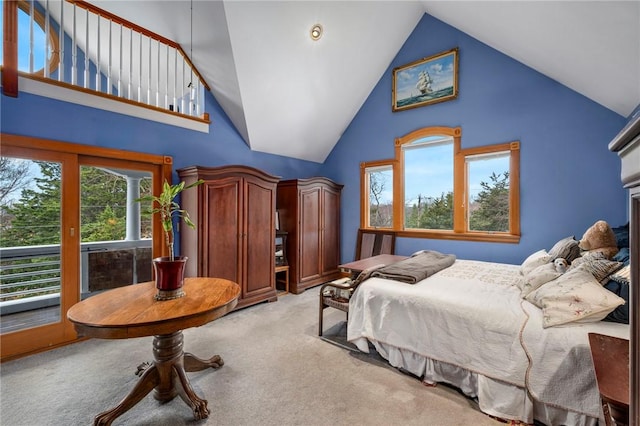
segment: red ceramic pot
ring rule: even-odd
[[[153,263],[155,274],[156,287],[158,292],[155,299],[162,300],[166,300],[184,296],[184,291],[182,290],[184,279],[184,274],[186,263],[189,257],[183,256],[177,256],[172,262],[169,257],[161,257],[153,259]]]

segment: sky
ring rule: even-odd
[[[44,49],[45,45],[44,32],[40,26],[34,22],[34,71],[40,70],[44,65]],[[19,8],[18,19],[18,27],[19,35],[18,40],[30,40],[30,16]],[[29,45],[18,45],[18,64],[19,70],[29,71]],[[0,28],[3,28],[3,7],[0,7]],[[0,62],[3,56],[3,46],[0,42]]]
[[[445,144],[426,150],[415,149],[410,151],[409,155],[405,155],[405,176],[409,177],[405,181],[405,202],[416,202],[418,194],[425,196],[438,197],[453,190],[453,160],[452,145]],[[469,167],[469,185],[470,195],[474,198],[482,189],[480,182],[490,182],[489,176],[494,172],[497,174],[509,171],[509,157],[508,153],[504,156],[476,157]],[[392,173],[389,171],[385,173],[386,179],[383,199],[391,202],[392,194]]]

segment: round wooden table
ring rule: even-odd
[[[162,402],[168,402],[178,395],[192,410],[196,420],[207,418],[210,412],[207,406],[207,401],[197,396],[191,386],[186,372],[199,371],[208,368],[220,368],[224,362],[217,354],[207,360],[200,359],[189,353],[183,353],[183,337],[182,330],[203,325],[230,312],[236,306],[241,286],[223,278],[185,278],[184,285],[185,297],[157,302],[154,297],[156,293],[155,282],[150,282],[125,286],[98,294],[76,304],[66,314],[80,336],[108,339],[122,339],[154,335],[153,345],[154,363],[139,366],[140,380],[124,399],[115,407],[96,416],[94,425],[110,425],[113,420],[134,406],[155,388],[154,398]],[[176,379],[180,382],[177,386]]]

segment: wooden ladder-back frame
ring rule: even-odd
[[[358,229],[358,230],[356,246],[355,260],[358,260],[382,254],[395,254],[395,244],[396,232],[386,229]]]

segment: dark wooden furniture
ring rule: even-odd
[[[395,254],[395,241],[396,235],[394,231],[377,229],[358,229],[355,259],[358,260],[382,254]]]
[[[320,303],[319,310],[319,328],[318,335],[323,336],[323,315],[325,307],[331,307],[346,312],[348,321],[349,303],[348,299],[324,294],[326,289],[333,289],[334,293],[339,292],[350,292],[354,291],[359,283],[355,278],[364,270],[381,265],[389,265],[408,258],[407,256],[391,255],[384,254],[340,265],[340,269],[350,274],[351,278],[338,280],[335,282],[329,282],[325,284],[320,288],[319,299]]]
[[[640,426],[640,308],[640,291],[637,291],[640,283],[640,109],[636,109],[628,123],[609,144],[609,149],[617,153],[621,160],[621,179],[623,184],[629,191],[629,220],[630,224],[629,233],[631,276],[629,301],[630,311],[630,393],[631,397],[630,404],[630,424]]]
[[[277,208],[279,212],[281,230],[288,232],[287,253],[290,270],[290,289],[292,293],[299,294],[308,288],[341,277],[338,265],[340,261],[340,199],[343,186],[323,177],[288,180],[278,182],[277,197]]]
[[[195,420],[207,418],[210,412],[207,406],[207,400],[197,397],[185,373],[210,368],[218,369],[224,362],[217,354],[205,361],[183,351],[183,335],[182,330],[203,325],[230,312],[236,304],[241,288],[235,283],[227,280],[212,278],[186,278],[184,284],[185,297],[163,301],[155,301],[156,288],[153,282],[125,286],[98,294],[76,304],[69,309],[67,316],[80,336],[108,339],[122,339],[154,335],[153,345],[154,361],[152,365],[144,364],[139,367],[141,378],[125,398],[115,407],[96,416],[94,425],[109,425],[119,416],[134,406],[155,388],[154,398],[162,402],[167,402],[178,396],[191,407]]]
[[[275,267],[276,281],[276,287],[278,283],[282,283],[284,287],[284,294],[289,293],[289,266],[287,265],[278,265]],[[278,278],[278,274],[283,274],[284,278],[280,279]]]
[[[181,230],[181,253],[190,259],[187,265],[186,276],[200,276],[224,278],[239,283],[242,289],[237,307],[242,307],[261,302],[277,300],[275,285],[275,207],[277,178],[257,169],[243,166],[205,167],[193,166],[177,170],[179,177],[188,184],[202,178],[205,183],[182,193],[182,207],[191,213],[196,226],[195,231],[185,226]]]
[[[606,426],[629,425],[629,340],[595,333],[589,333],[589,342],[598,388],[601,396]]]

